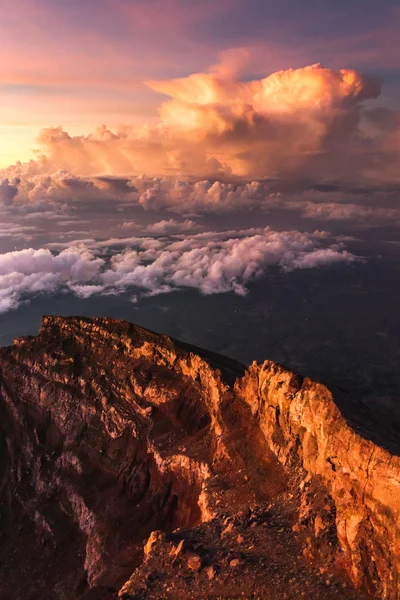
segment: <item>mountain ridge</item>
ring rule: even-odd
[[[0,576],[5,583],[5,600],[126,598],[233,598],[237,597],[262,598],[333,597],[398,599],[398,582],[400,494],[400,459],[367,439],[374,422],[353,413],[363,406],[345,395],[337,400],[323,384],[311,381],[269,360],[246,369],[242,364],[120,320],[73,317],[45,317],[38,337],[18,338],[13,346],[0,349],[0,397],[2,449]],[[285,565],[277,546],[286,548],[291,564]],[[29,557],[37,552],[45,565],[43,569]],[[19,576],[20,571],[28,574],[28,583]]]

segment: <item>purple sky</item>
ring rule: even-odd
[[[242,78],[261,78],[277,70],[300,67],[318,62],[335,69],[350,68],[382,76],[385,82],[380,102],[394,108],[400,97],[400,46],[397,39],[400,26],[400,7],[396,1],[348,0],[309,0],[302,2],[294,0],[197,0],[48,0],[0,0],[1,15],[0,98],[2,108],[0,119],[0,166],[27,159],[40,129],[62,125],[71,134],[85,133],[102,122],[112,128],[120,123],[151,122],[156,119],[160,96],[143,84],[147,80],[179,77],[204,70],[219,61],[220,53],[233,48],[247,48],[250,57]]]

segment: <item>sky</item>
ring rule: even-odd
[[[400,177],[400,51],[398,41],[400,8],[397,2],[358,0],[281,0],[200,0],[0,0],[2,49],[0,61],[0,312],[15,310],[38,295],[67,291],[82,299],[130,293],[129,302],[191,288],[204,295],[231,293],[245,297],[251,284],[275,267],[288,274],[298,270],[350,267],[368,260],[357,248],[357,240],[378,236],[388,243],[395,242],[400,219],[399,193]]]
[[[71,134],[88,133],[102,123],[112,129],[120,124],[153,123],[158,119],[158,108],[162,100],[159,93],[147,85],[147,81],[185,77],[193,73],[206,71],[227,52],[238,49],[248,53],[248,60],[242,60],[242,79],[261,78],[276,71],[319,63],[334,69],[349,68],[382,77],[384,81],[381,96],[383,105],[392,106],[400,99],[400,52],[397,38],[400,25],[400,7],[396,1],[348,0],[308,0],[300,3],[295,0],[204,0],[73,0],[1,0],[0,34],[2,42],[0,61],[0,100],[2,109],[0,119],[0,166],[4,167],[18,160],[25,160],[32,156],[32,150],[40,148],[36,141],[41,128],[62,126]]]

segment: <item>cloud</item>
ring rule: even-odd
[[[353,262],[356,260],[353,255],[344,250],[339,252],[337,248],[326,248],[322,249],[317,249],[312,252],[301,255],[297,257],[288,265],[284,265],[284,270],[309,269],[346,262]]]
[[[366,206],[350,203],[348,204],[331,202],[323,203],[307,202],[302,214],[307,218],[318,219],[322,220],[355,221],[367,222],[372,225],[378,221],[381,226],[382,222],[387,222],[393,224],[400,221],[400,210],[396,208],[373,206]]]
[[[172,218],[155,222],[149,225],[145,226],[144,231],[149,234],[164,235],[186,232],[185,233],[200,231],[202,228],[200,224],[192,220],[188,219],[181,221]],[[125,221],[120,226],[121,229],[128,230],[139,230],[143,231],[143,227],[139,227],[137,222],[133,221]]]
[[[119,202],[123,206],[137,206],[147,211],[157,211],[164,208],[177,213],[186,214],[192,212],[221,212],[234,210],[243,207],[257,206],[266,208],[279,202],[280,195],[269,189],[268,183],[254,181],[233,183],[213,180],[190,181],[170,176],[161,177],[133,176],[123,178],[107,177],[78,176],[64,170],[51,171],[51,167],[47,161],[36,164],[32,160],[30,163],[11,166],[3,171],[4,175],[17,181],[13,187],[13,206],[22,210],[33,213],[53,210],[55,219],[60,217],[59,211],[66,211],[73,206],[78,208],[87,204],[88,208],[97,209],[100,202],[106,202],[114,211]]]
[[[152,89],[164,96],[160,106],[160,119],[156,124],[139,126],[123,125],[113,131],[102,125],[88,135],[71,135],[60,127],[44,129],[39,138],[44,153],[28,163],[17,163],[0,172],[1,220],[18,219],[46,224],[52,238],[38,243],[55,240],[60,222],[87,222],[81,231],[85,238],[106,234],[107,221],[102,215],[111,215],[108,236],[112,236],[136,222],[140,230],[159,235],[196,231],[196,219],[201,216],[215,227],[211,215],[239,211],[259,211],[262,224],[269,222],[263,216],[282,210],[294,212],[297,219],[354,220],[365,223],[384,222],[395,217],[396,205],[389,197],[387,207],[360,195],[344,204],[345,190],[395,189],[400,176],[400,117],[390,109],[366,108],[365,102],[380,95],[380,81],[349,69],[329,69],[318,64],[276,72],[262,78],[246,81],[240,80],[240,72],[249,55],[245,49],[225,54],[221,62],[205,72],[168,80],[147,82]],[[315,201],[311,187],[332,187],[323,204]],[[150,216],[139,218],[142,211],[158,213],[149,225]]]
[[[200,225],[192,220],[187,219],[181,222],[171,218],[172,219],[167,220],[163,220],[155,223],[147,227],[147,232],[149,233],[162,235],[180,232],[192,232],[197,231],[202,228]]]
[[[243,207],[248,207],[255,205],[259,207],[277,203],[276,195],[270,192],[268,185],[255,181],[240,184],[208,180],[190,182],[173,178],[136,178],[131,181],[138,192],[138,203],[147,210],[156,210],[166,207],[177,212],[183,213],[189,211],[217,212],[234,210]]]
[[[71,136],[60,127],[44,129],[38,138],[50,163],[77,175],[96,175],[102,173],[130,175],[144,173],[148,176],[178,175],[199,178],[248,178],[283,177],[293,179],[326,181],[340,178],[353,181],[375,178],[378,157],[390,152],[392,161],[399,146],[387,141],[388,133],[377,118],[379,134],[372,139],[363,129],[364,101],[378,97],[382,86],[378,80],[349,69],[328,69],[319,64],[274,73],[258,80],[242,81],[237,77],[242,57],[233,55],[206,73],[196,73],[183,78],[147,82],[151,89],[170,98],[161,104],[159,111],[160,119],[156,125],[139,127],[122,126],[114,132],[102,126],[86,136]],[[391,179],[395,176],[393,164],[387,170],[380,165],[381,177]]]
[[[367,187],[360,189],[338,185],[314,186],[301,186],[280,180],[237,182],[208,180],[190,181],[173,177],[159,177],[133,176],[128,178],[80,177],[61,171],[50,174],[39,173],[29,164],[14,167],[18,177],[9,169],[9,181],[18,179],[18,192],[11,205],[0,207],[0,217],[3,223],[11,221],[15,226],[23,227],[31,224],[36,226],[26,230],[25,240],[36,236],[37,244],[60,241],[67,236],[76,238],[115,237],[115,244],[120,246],[136,244],[138,235],[164,235],[197,232],[217,227],[234,227],[246,212],[246,223],[250,225],[282,223],[287,218],[293,227],[304,227],[305,221],[310,219],[360,223],[366,226],[382,225],[400,221],[398,194],[395,187],[381,188]],[[17,238],[23,239],[21,229]],[[126,237],[120,237],[122,231],[126,232]],[[2,236],[11,238],[10,234]]]
[[[211,67],[209,71],[164,81],[149,81],[147,85],[164,97],[159,108],[159,122],[149,125],[122,125],[113,132],[103,125],[87,135],[71,135],[61,127],[43,129],[38,138],[44,152],[34,161],[13,165],[1,172],[0,197],[4,205],[21,207],[36,203],[75,206],[113,202],[116,207],[136,206],[151,211],[164,209],[189,217],[193,214],[219,212],[254,207],[267,211],[280,205],[286,208],[279,190],[279,182],[291,183],[302,189],[319,184],[339,185],[343,188],[397,184],[400,178],[400,116],[388,109],[366,107],[365,102],[379,96],[382,84],[377,79],[349,69],[328,69],[319,64],[276,72],[259,79],[244,81],[240,79],[240,72],[249,54],[243,49],[224,54],[220,64]]]
[[[99,275],[99,271],[104,262],[102,258],[97,258],[85,248],[70,248],[61,252],[56,256],[46,249],[35,250],[31,249],[0,254],[0,311],[4,312],[19,305],[22,297],[27,294],[34,294],[40,292],[53,292],[68,283],[77,284],[82,281],[91,281]]]
[[[337,263],[347,264],[356,261],[356,257],[337,245],[329,247],[326,235],[301,233],[296,231],[276,231],[266,228],[262,229],[233,232],[210,232],[180,239],[176,239],[131,238],[131,246],[125,246],[121,252],[117,239],[100,241],[70,242],[69,246],[59,243],[60,253],[52,252],[49,248],[36,250],[32,249],[0,254],[0,313],[15,308],[23,301],[38,293],[51,293],[68,289],[81,298],[87,298],[96,294],[116,294],[137,289],[141,295],[153,295],[191,287],[205,294],[232,292],[244,296],[250,282],[263,276],[269,267],[274,266],[288,272],[295,269],[315,268]]]
[[[32,239],[34,233],[35,233],[39,230],[35,227],[18,225],[11,223],[0,223],[0,238],[9,238],[13,240],[18,239],[22,239],[27,241]]]
[[[96,199],[102,193],[104,197],[111,197],[108,184],[101,181],[94,181],[89,178],[83,178],[72,174],[64,170],[54,170],[46,160],[37,163],[33,162],[23,164],[19,163],[4,170],[3,173],[10,174],[14,179],[14,183],[11,187],[7,178],[3,181],[3,187],[10,196],[9,205],[13,200],[27,201],[32,203],[45,201],[54,202],[67,201],[74,197],[84,196],[85,200]],[[118,194],[112,193],[113,199],[118,198]],[[0,194],[2,187],[0,185]]]

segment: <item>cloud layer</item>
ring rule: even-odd
[[[147,82],[151,88],[164,96],[158,123],[140,127],[126,125],[112,132],[103,125],[89,135],[72,136],[60,127],[43,130],[39,138],[43,151],[35,160],[10,166],[0,172],[0,217],[6,225],[0,229],[0,241],[10,237],[10,225],[33,228],[20,229],[17,240],[39,239],[41,243],[70,240],[73,235],[88,237],[120,235],[121,228],[130,233],[145,232],[156,235],[199,231],[216,226],[213,217],[219,218],[218,227],[225,227],[220,216],[246,212],[254,217],[247,220],[248,226],[257,223],[256,212],[260,215],[259,224],[275,224],[265,216],[285,212],[292,227],[309,227],[310,220],[354,223],[357,227],[399,223],[400,219],[398,192],[400,176],[400,115],[388,109],[368,107],[368,101],[380,95],[380,81],[349,69],[330,69],[317,64],[297,69],[290,69],[249,81],[240,80],[240,73],[248,57],[246,51],[225,53],[222,61],[204,73],[195,73],[184,78]]]
[[[23,250],[0,255],[0,313],[12,309],[35,294],[69,290],[83,298],[98,294],[114,294],[131,291],[134,299],[141,295],[154,295],[192,287],[204,294],[232,292],[242,295],[247,293],[247,284],[263,275],[269,267],[274,266],[287,271],[320,267],[338,263],[351,263],[358,259],[338,245],[328,246],[324,235],[302,233],[295,231],[279,232],[266,228],[231,232],[209,232],[186,238],[182,235],[160,238],[133,238],[121,241],[116,239],[72,243],[59,251],[52,251],[48,248]],[[120,251],[121,244],[125,250]]]

